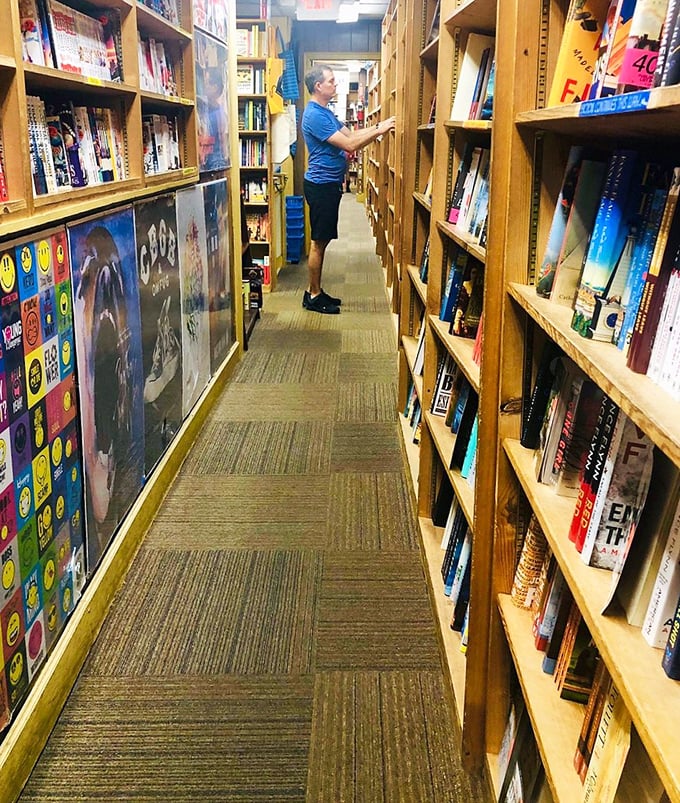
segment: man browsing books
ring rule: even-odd
[[[304,293],[302,305],[308,310],[326,314],[339,314],[341,300],[325,293],[320,285],[325,251],[330,241],[338,238],[337,229],[339,208],[347,165],[347,154],[360,150],[395,127],[395,117],[390,118],[372,127],[352,132],[339,121],[328,107],[329,102],[336,96],[336,82],[332,69],[327,65],[316,65],[305,75],[305,83],[311,96],[302,117],[302,130],[308,152],[308,165],[304,178],[304,194],[310,210],[311,242],[308,259],[309,287]]]

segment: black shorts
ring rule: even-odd
[[[304,195],[309,207],[312,240],[327,242],[338,237],[337,227],[340,202],[342,198],[342,183],[334,182],[319,184],[310,182],[304,179]]]

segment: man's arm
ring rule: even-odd
[[[336,147],[351,153],[361,149],[389,131],[394,129],[395,125],[395,117],[391,117],[374,126],[368,128],[351,131],[345,127],[339,130],[330,136],[327,141]]]

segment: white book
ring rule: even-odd
[[[667,640],[680,593],[680,505],[679,505],[669,532],[665,547],[642,627],[642,634],[645,641],[653,647],[664,649]]]
[[[470,32],[468,36],[460,69],[450,116],[451,120],[459,121],[468,119],[478,74],[482,63],[482,59],[485,49],[489,48],[493,49],[495,40],[493,36]]]
[[[459,504],[457,499],[454,495],[447,518],[441,543],[440,545],[442,550],[446,550],[449,543],[455,519],[459,509]]]

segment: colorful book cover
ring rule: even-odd
[[[555,207],[547,243],[539,269],[536,285],[536,291],[539,296],[550,297],[554,279],[559,260],[578,181],[584,150],[583,146],[572,146],[569,152],[560,190]]]
[[[584,337],[592,337],[593,316],[595,312],[595,298],[605,293],[620,260],[639,203],[641,169],[639,165],[637,152],[630,150],[618,150],[613,153],[609,163],[602,196],[596,216],[575,301],[571,327]]]
[[[629,30],[616,90],[617,94],[626,92],[652,88],[664,22],[669,0],[637,0]]]
[[[611,0],[598,49],[598,59],[589,96],[590,100],[605,97],[615,94],[619,81],[619,77],[628,41],[629,35],[637,0]]]
[[[680,42],[680,0],[669,0],[663,25],[656,68],[653,78],[653,87],[671,85],[677,83],[680,78],[680,52],[677,47]]]
[[[78,365],[83,457],[86,487],[86,522],[88,570],[93,570],[117,526],[141,488],[144,464],[142,348],[133,214],[131,206],[79,222],[68,227],[74,300],[73,312]]]
[[[607,10],[609,4],[608,0],[571,0],[566,19],[562,38],[547,103],[548,107],[583,101],[588,98],[597,57],[597,49],[601,36]]]

